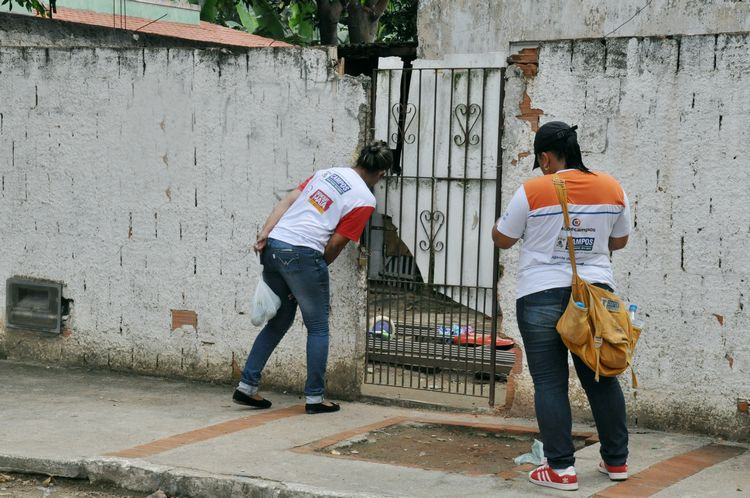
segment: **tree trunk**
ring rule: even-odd
[[[340,0],[317,0],[319,28],[320,34],[321,44],[326,45],[338,45],[338,25],[344,6]]]
[[[347,23],[349,30],[350,43],[355,44],[375,42],[377,36],[379,21],[386,9],[389,0],[367,0],[363,6],[359,0],[349,0],[347,7],[348,16]]]

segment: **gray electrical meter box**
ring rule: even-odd
[[[33,330],[58,334],[62,331],[62,283],[39,281],[15,277],[7,280],[6,285],[6,327],[13,329]]]

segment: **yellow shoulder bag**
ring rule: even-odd
[[[632,324],[624,302],[613,293],[589,283],[580,278],[577,272],[573,238],[571,232],[565,183],[558,175],[554,173],[553,182],[563,211],[565,227],[567,234],[567,246],[572,268],[572,293],[568,304],[556,327],[566,347],[595,372],[595,378],[598,383],[600,374],[606,376],[616,376],[631,367],[633,386],[637,388],[637,380],[632,364],[635,349],[641,330]],[[583,307],[576,303],[582,303]]]

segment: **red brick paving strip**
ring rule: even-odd
[[[491,432],[502,432],[516,434],[539,434],[538,428],[534,426],[508,425],[504,424],[494,424],[437,419],[415,418],[412,421],[423,423],[442,425],[462,426],[485,430]],[[578,432],[574,431],[571,436],[584,438],[587,446],[599,442],[597,434],[590,432]]]
[[[355,436],[403,422],[411,419],[407,417],[391,417],[375,423],[355,428],[351,430],[332,435],[314,442],[307,445],[301,446],[292,450],[299,453],[307,453],[322,449],[337,443],[351,438]]]
[[[199,442],[255,427],[284,418],[304,414],[304,408],[301,404],[281,409],[269,411],[254,415],[228,421],[165,438],[117,452],[107,454],[106,456],[129,458],[142,458],[151,456],[183,446]]]
[[[610,498],[640,497],[651,496],[674,484],[707,468],[744,453],[747,449],[739,447],[711,444],[695,450],[676,456],[655,464],[648,468],[632,476],[628,480],[605,489],[594,495],[595,497]]]

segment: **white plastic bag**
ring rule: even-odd
[[[540,440],[535,439],[532,445],[532,452],[521,455],[515,458],[514,461],[516,465],[520,465],[526,463],[530,463],[536,465],[541,465],[544,459],[543,444]]]
[[[281,305],[281,300],[273,291],[264,280],[262,276],[262,264],[261,266],[261,274],[257,285],[252,304],[251,321],[255,326],[261,326],[275,316]]]

